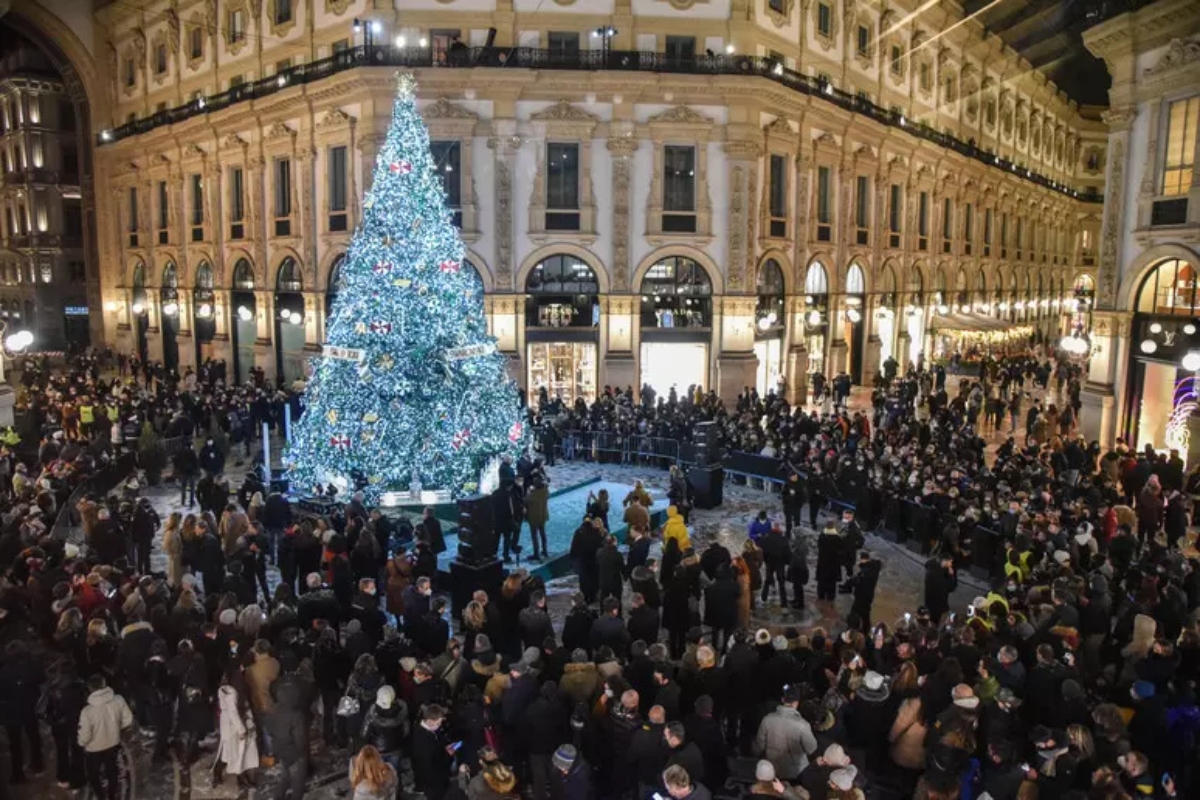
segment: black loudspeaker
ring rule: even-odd
[[[694,443],[694,463],[699,467],[708,467],[720,465],[723,459],[723,453],[719,443],[717,423],[713,422],[704,422],[694,425],[692,432],[692,439]]]
[[[495,530],[493,509],[494,501],[492,496],[476,494],[461,498],[458,502],[459,515],[458,526],[459,547],[458,557],[461,561],[472,564],[481,564],[495,559],[498,542]]]
[[[719,467],[693,467],[687,474],[687,479],[692,492],[693,504],[694,508],[711,509],[720,506],[723,501],[723,469]]]
[[[491,598],[497,598],[505,576],[504,566],[497,560],[493,559],[483,564],[473,564],[458,560],[451,562],[449,572],[449,584],[452,612],[456,619],[460,619],[462,612],[471,601],[474,592],[481,589],[487,592]]]

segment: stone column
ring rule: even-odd
[[[631,386],[640,392],[640,382],[634,350],[636,323],[635,318],[641,308],[635,295],[619,294],[600,299],[607,306],[603,319],[607,336],[607,346],[603,358],[603,367],[599,385],[610,385],[620,387]]]
[[[492,134],[487,143],[494,155],[495,199],[495,218],[496,256],[494,267],[497,292],[513,291],[514,255],[513,185],[516,154],[523,141],[517,134],[517,124],[515,119],[498,119],[492,121]]]
[[[628,129],[628,136],[619,136],[608,140],[607,146],[612,158],[612,194],[614,207],[612,224],[613,238],[613,255],[611,265],[614,292],[624,292],[629,290],[630,268],[629,232],[630,228],[630,182],[632,171],[632,158],[638,147],[638,140],[632,137],[632,129]]]
[[[1103,447],[1110,447],[1115,437],[1117,376],[1125,372],[1118,369],[1120,351],[1127,347],[1130,315],[1117,313],[1116,302],[1120,279],[1120,241],[1126,226],[1125,184],[1128,156],[1128,139],[1136,111],[1133,107],[1123,107],[1104,112],[1103,119],[1109,125],[1107,186],[1115,188],[1105,193],[1100,240],[1096,302],[1096,310],[1093,315],[1092,349],[1087,380],[1081,394],[1082,408],[1080,426],[1089,439],[1098,439]]]
[[[785,313],[787,329],[791,332],[791,345],[787,353],[784,367],[788,385],[788,402],[793,405],[806,403],[808,391],[808,381],[807,377],[808,365],[807,339],[804,319],[805,311],[803,295],[786,297]]]
[[[1117,394],[1120,387],[1116,386],[1117,375],[1124,375],[1124,369],[1117,369],[1129,356],[1132,314],[1128,312],[1096,311],[1093,315],[1093,322],[1091,334],[1092,348],[1088,363],[1088,375],[1081,394],[1082,408],[1080,418],[1080,430],[1090,440],[1097,439],[1105,449],[1114,442],[1117,422]]]
[[[757,215],[755,211],[757,190],[758,160],[761,153],[761,143],[751,140],[734,140],[724,143],[728,173],[729,212],[727,233],[728,249],[726,268],[726,292],[734,293],[742,291],[753,282],[754,266],[754,249],[752,245],[756,238]]]
[[[720,324],[720,350],[716,364],[716,393],[731,408],[744,387],[755,385],[758,362],[754,349],[755,312],[758,298],[745,296],[726,296],[721,299],[722,313]]]
[[[255,344],[255,354],[254,365],[260,367],[268,381],[274,381],[277,370],[277,362],[274,344],[275,315],[274,292],[266,290],[259,290],[255,292],[257,333]]]

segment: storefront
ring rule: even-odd
[[[305,379],[308,356],[304,351],[306,324],[302,277],[298,262],[293,257],[287,257],[281,262],[277,275],[275,301],[275,337],[277,375],[283,379],[284,385],[290,386],[296,381]]]
[[[196,350],[195,357],[197,366],[214,357],[213,341],[216,334],[216,319],[213,269],[208,262],[202,262],[197,269],[192,303],[193,315],[193,332]]]
[[[160,292],[161,330],[163,349],[162,363],[167,373],[178,373],[179,363],[179,353],[178,338],[180,318],[178,291],[178,278],[176,265],[169,261],[164,268]]]
[[[239,384],[246,382],[255,364],[255,345],[257,338],[257,304],[255,294],[255,278],[253,269],[249,261],[243,258],[237,261],[234,268],[231,296],[231,328],[233,340],[233,374],[235,382]]]
[[[542,391],[549,398],[571,403],[580,398],[590,404],[597,397],[600,308],[598,279],[589,265],[571,255],[553,255],[533,267],[526,280],[525,324],[528,401],[532,407],[538,406]]]
[[[845,285],[845,310],[842,320],[843,329],[842,336],[847,345],[848,361],[846,370],[854,385],[862,385],[866,338],[866,327],[863,314],[866,296],[864,272],[859,264],[853,262],[848,270]]]
[[[1187,419],[1195,409],[1197,400],[1195,382],[1200,366],[1200,298],[1197,291],[1197,271],[1196,266],[1178,259],[1169,259],[1160,263],[1147,275],[1138,291],[1131,331],[1134,345],[1130,349],[1123,434],[1130,445],[1140,449],[1149,443],[1158,451],[1175,448],[1186,455],[1188,440]]]
[[[905,363],[901,365],[902,369],[907,368],[907,363],[917,363],[924,351],[924,340],[926,328],[926,312],[924,306],[924,284],[919,268],[913,265],[910,269],[905,293],[904,328],[908,336],[908,352],[902,354]]]
[[[829,286],[827,273],[822,263],[814,260],[809,266],[805,278],[805,303],[804,330],[807,353],[808,374],[825,373],[828,324]],[[812,385],[810,380],[807,385]]]
[[[755,340],[754,350],[757,358],[756,389],[760,396],[766,396],[770,391],[781,392],[783,371],[783,351],[785,331],[785,288],[783,271],[776,259],[766,259],[758,270]]]
[[[1072,297],[1066,300],[1066,306],[1069,316],[1069,322],[1070,332],[1078,336],[1083,336],[1091,331],[1095,294],[1095,282],[1090,274],[1082,274],[1076,278],[1073,288]]]
[[[672,387],[681,395],[694,385],[705,391],[709,385],[709,349],[712,333],[713,315],[711,278],[701,264],[686,257],[670,256],[652,265],[643,278],[638,290],[640,297],[640,383],[653,389],[658,397],[666,397]]]
[[[145,285],[145,265],[139,262],[134,270],[130,309],[132,313],[133,326],[135,335],[135,350],[138,360],[144,364],[149,360],[148,329],[149,329],[148,300]]]
[[[895,357],[897,333],[896,317],[897,283],[894,268],[886,263],[881,271],[875,313],[874,311],[875,333],[878,340],[878,363],[880,372],[883,372],[883,366],[889,357]]]

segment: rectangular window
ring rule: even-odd
[[[832,9],[828,3],[822,2],[818,3],[817,26],[818,32],[821,36],[828,37],[832,37]]]
[[[202,176],[194,173],[191,177],[191,213],[193,226],[202,226],[204,222],[204,202]]]
[[[167,72],[168,67],[167,44],[158,44],[155,51],[155,69],[157,74],[161,75]]]
[[[290,160],[286,158],[277,158],[274,165],[274,215],[277,219],[290,217],[292,209],[291,179]]]
[[[919,86],[924,92],[930,92],[932,84],[931,73],[931,68],[928,62],[922,62],[919,66],[918,70],[919,78]]]
[[[856,176],[855,205],[856,244],[866,245],[869,241],[870,187],[870,179],[866,176]]]
[[[547,148],[547,163],[546,204],[549,209],[579,209],[579,145],[571,143],[548,143]]]
[[[693,60],[695,53],[695,38],[688,36],[673,36],[667,35],[665,45],[665,52],[668,59],[672,61],[681,62],[687,62]]]
[[[164,113],[167,109],[167,104],[164,100],[163,102],[157,103],[155,107],[155,114],[159,114]]]
[[[1001,255],[1003,258],[1006,254],[1004,250],[1007,246],[1008,242],[1008,217],[1007,212],[1003,212],[1001,216],[1000,233],[1000,245],[1002,249]]]
[[[292,21],[293,15],[292,3],[291,0],[275,0],[275,24],[278,25],[287,23]]]
[[[918,249],[924,250],[927,249],[927,245],[929,233],[929,196],[927,191],[922,191],[919,193],[918,212]]]
[[[787,236],[787,199],[788,195],[787,172],[787,156],[771,153],[769,167],[769,178],[770,182],[769,191],[769,229],[770,236],[781,238]]]
[[[990,208],[985,210],[985,216],[983,236],[985,246],[992,244],[993,212]]]
[[[169,227],[168,183],[161,180],[158,184],[158,193],[159,229],[164,230]]]
[[[892,184],[890,188],[889,219],[889,230],[891,233],[898,234],[902,232],[902,187],[898,184]]]
[[[126,87],[134,87],[136,83],[136,64],[135,60],[131,58],[127,58],[124,62],[124,81]]]
[[[577,60],[580,49],[580,33],[572,31],[550,31],[548,35],[548,47],[551,57],[564,60]]]
[[[431,154],[435,168],[442,182],[445,195],[445,201],[448,208],[453,209],[461,209],[461,142],[457,140],[449,141],[434,141],[430,143]]]
[[[291,68],[293,64],[291,58],[286,58],[276,62],[275,67],[275,73],[277,74],[285,72]]]
[[[204,34],[204,29],[200,26],[195,26],[189,29],[189,53],[191,59],[199,59],[203,57]]]
[[[943,202],[943,216],[942,225],[943,253],[950,253],[953,228],[953,210],[951,198],[945,198]]]
[[[768,7],[773,11],[784,16],[788,13],[787,8],[787,0],[768,0]]]
[[[232,167],[229,174],[229,188],[230,220],[235,223],[241,223],[244,219],[244,175],[242,167]]]
[[[1015,249],[1016,247],[1018,257],[1020,257],[1020,253],[1023,243],[1023,220],[1020,216],[1016,218],[1015,237]]]
[[[227,19],[227,40],[229,44],[235,44],[244,41],[245,37],[245,13],[243,9],[239,8],[229,11]]]
[[[1166,145],[1161,192],[1163,196],[1187,195],[1193,182],[1195,152],[1196,148],[1198,122],[1200,122],[1200,96],[1171,102],[1168,111]]]
[[[334,212],[345,211],[347,207],[347,148],[343,146],[336,146],[329,149],[329,209]]]
[[[347,52],[350,48],[350,43],[348,39],[341,39],[334,42],[332,46],[332,55],[338,55]]]
[[[828,225],[832,223],[831,212],[831,171],[829,167],[822,166],[818,168],[817,183],[817,221],[819,225]]]
[[[868,27],[860,24],[857,29],[857,51],[860,56],[865,56],[869,55],[870,49],[870,31]]]
[[[245,81],[243,76],[241,74],[232,76],[229,80],[229,89],[232,90],[236,89],[243,85]]]
[[[902,73],[902,53],[901,48],[897,45],[891,46],[890,66],[892,74],[899,75]]]
[[[967,204],[964,210],[964,250],[965,254],[970,255],[972,251],[973,233],[973,205]]]
[[[664,211],[695,212],[695,148],[690,146],[673,146],[669,145],[664,147],[664,188],[663,205]]]
[[[129,204],[128,211],[129,216],[128,223],[128,231],[135,234],[138,230],[138,199],[136,187],[130,187],[128,194],[128,200]]]

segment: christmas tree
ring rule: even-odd
[[[456,497],[476,491],[482,467],[499,455],[519,453],[525,439],[517,390],[506,372],[505,359],[487,332],[481,287],[463,258],[464,249],[446,208],[442,185],[431,157],[428,134],[416,108],[414,77],[401,73],[390,128],[376,161],[373,184],[364,199],[362,216],[341,271],[341,285],[327,322],[327,342],[307,384],[304,409],[284,458],[293,488],[302,494],[332,483],[343,491],[361,487],[372,504],[388,491],[444,490]]]

